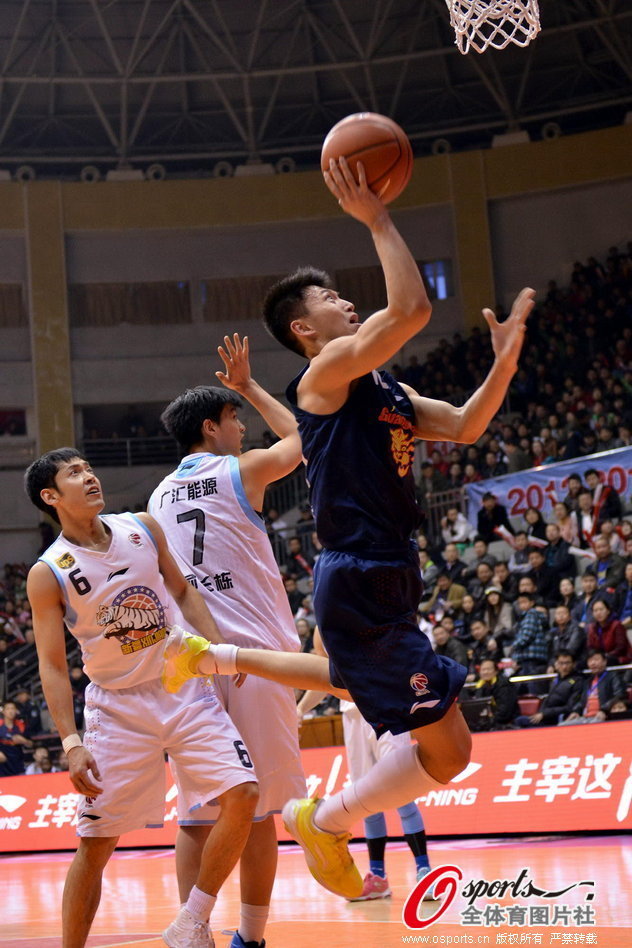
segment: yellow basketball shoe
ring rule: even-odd
[[[303,848],[309,870],[315,879],[326,889],[349,900],[355,899],[363,894],[363,880],[348,849],[349,833],[336,834],[319,829],[314,823],[314,815],[320,800],[313,798],[307,799],[290,799],[283,808],[282,815],[285,828]]]
[[[163,659],[164,663],[161,677],[162,685],[168,693],[177,693],[185,682],[193,677],[208,677],[208,674],[201,673],[197,669],[200,657],[210,649],[211,643],[203,637],[193,635],[178,627],[173,625],[166,645]]]

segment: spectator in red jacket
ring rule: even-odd
[[[625,628],[621,622],[613,616],[610,605],[602,599],[597,599],[593,605],[593,615],[594,621],[589,625],[587,644],[589,650],[599,649],[605,652],[609,665],[622,664],[629,662],[630,649]]]

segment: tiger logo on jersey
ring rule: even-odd
[[[155,644],[164,639],[167,633],[164,607],[155,592],[148,587],[137,585],[122,590],[109,605],[99,605],[96,616],[97,625],[105,628],[104,635],[106,639],[115,638],[120,642],[122,654],[130,654]]]
[[[391,429],[391,452],[397,466],[397,472],[400,477],[404,477],[410,472],[414,454],[414,439],[410,433],[400,428]]]
[[[410,472],[414,454],[414,426],[411,420],[394,409],[391,410],[383,407],[378,417],[378,421],[385,422],[390,425],[391,449],[391,454],[397,466],[397,472],[400,477],[404,477]]]

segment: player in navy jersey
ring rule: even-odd
[[[340,298],[324,272],[305,267],[271,287],[264,305],[264,320],[272,335],[310,362],[287,391],[298,421],[318,536],[324,548],[314,570],[314,607],[330,662],[316,656],[264,652],[227,645],[212,646],[200,639],[175,643],[166,653],[165,686],[176,691],[190,675],[247,672],[305,688],[333,690],[342,697],[349,694],[377,734],[409,732],[416,742],[384,756],[367,774],[327,800],[290,800],[283,809],[285,825],[304,848],[311,873],[327,888],[349,899],[361,895],[363,882],[347,848],[350,826],[373,813],[397,807],[448,782],[468,765],[472,737],[455,702],[465,677],[465,668],[435,653],[414,620],[422,589],[417,555],[409,540],[419,520],[411,468],[414,438],[470,443],[478,440],[501,405],[516,368],[535,291],[527,288],[519,294],[506,321],[499,325],[490,309],[482,311],[491,331],[495,361],[485,381],[462,407],[426,398],[377,369],[428,323],[431,309],[417,265],[380,200],[369,190],[361,164],[356,182],[344,159],[331,163],[326,182],[344,210],[369,228],[385,275],[388,305],[361,324],[352,303]]]
[[[358,874],[345,851],[348,830],[355,821],[377,811],[398,806],[451,779],[468,765],[471,737],[455,701],[466,671],[451,660],[435,655],[416,625],[415,614],[422,588],[417,558],[408,540],[419,522],[411,466],[415,438],[471,443],[479,438],[501,405],[516,368],[535,291],[525,288],[515,300],[509,319],[499,325],[490,309],[482,311],[491,332],[495,361],[485,381],[462,407],[423,397],[378,369],[427,324],[432,310],[415,261],[381,201],[368,188],[362,166],[356,181],[344,159],[331,163],[325,181],[344,211],[369,228],[385,276],[387,305],[362,324],[351,302],[341,299],[324,272],[305,267],[271,287],[263,307],[268,330],[284,345],[308,359],[308,365],[288,388],[288,397],[298,420],[318,537],[324,548],[315,569],[314,611],[330,660],[331,681],[348,692],[376,733],[409,731],[418,743],[384,756],[367,775],[326,801],[292,800],[284,808],[285,825],[305,849],[312,872],[320,850],[329,854],[321,882],[344,895],[358,886]]]

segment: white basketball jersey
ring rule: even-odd
[[[65,624],[80,644],[85,673],[93,682],[106,689],[129,688],[160,677],[167,627],[173,621],[172,602],[159,569],[156,544],[148,528],[132,513],[101,517],[111,532],[111,543],[106,553],[71,544],[62,533],[40,558],[50,567],[60,585],[65,603]]]
[[[163,480],[149,500],[149,512],[162,526],[171,549],[189,581],[201,592],[226,641],[246,647],[260,647],[298,652],[300,646],[288,600],[262,519],[253,509],[245,494],[237,457],[203,453],[186,456],[177,469]]]

